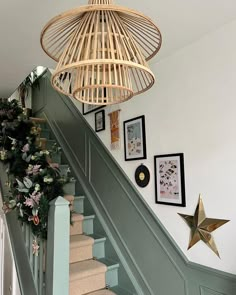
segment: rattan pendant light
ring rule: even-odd
[[[61,14],[55,17],[46,24],[41,34],[41,45],[45,52],[53,59],[58,62],[56,69],[52,77],[52,84],[55,89],[84,103],[99,105],[113,104],[125,101],[136,95],[145,91],[153,85],[155,78],[147,63],[158,51],[161,45],[161,35],[159,30],[153,22],[147,17],[136,11],[119,6],[113,4],[113,0],[90,0],[88,5],[77,8]]]

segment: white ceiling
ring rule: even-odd
[[[46,55],[41,48],[39,39],[41,30],[47,21],[57,14],[66,10],[86,4],[86,0],[42,0],[38,1],[26,0],[0,0],[0,18],[1,22],[0,29],[0,97],[7,97],[11,95],[20,83],[29,73],[34,68],[39,65],[50,67],[56,66]],[[173,53],[177,50],[195,41],[204,35],[235,19],[236,19],[236,0],[230,0],[225,1],[221,0],[146,0],[141,1],[133,0],[116,0],[115,4],[126,6],[137,10],[151,17],[160,29],[163,39],[163,45],[157,57],[155,57],[154,62]]]

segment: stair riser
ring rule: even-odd
[[[105,288],[105,273],[100,273],[102,274],[99,274],[81,279],[70,282],[70,295],[83,295],[90,292],[104,288]]]
[[[74,209],[77,213],[82,214],[84,213],[84,198],[80,197],[75,197],[74,202]]]
[[[59,167],[61,174],[62,175],[66,176],[68,173],[68,171],[69,165],[63,165],[65,164],[59,166]]]
[[[40,136],[49,140],[50,138],[50,130],[44,129],[42,129],[40,133]]]
[[[87,234],[88,235],[93,234],[94,232],[94,219],[92,218],[88,218],[90,219],[84,219],[83,222],[83,233]]]
[[[34,122],[38,125],[39,125],[42,130],[48,130],[49,127],[46,121],[45,123],[39,122]]]
[[[86,245],[82,247],[78,247],[76,248],[70,249],[70,263],[78,262],[81,261],[85,260],[92,259],[93,256],[92,245]]]
[[[98,241],[98,243],[95,239],[95,242],[93,246],[93,257],[98,258],[96,259],[104,258],[105,256],[105,241]]]
[[[66,183],[63,187],[64,193],[68,195],[75,195],[75,181],[70,181],[72,182]]]
[[[109,288],[112,287],[117,286],[118,284],[118,268],[110,269],[108,268],[107,272],[106,273],[106,284]]]
[[[62,156],[60,152],[58,153],[51,153],[51,157],[50,155],[51,159],[51,160],[54,164],[55,163],[61,164],[61,158]]]
[[[75,235],[84,233],[83,232],[83,221],[76,221],[72,223],[74,224],[70,226],[70,235]]]

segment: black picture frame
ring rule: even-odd
[[[105,130],[105,110],[102,110],[95,113],[95,131],[98,132]]]
[[[137,117],[127,120],[123,122],[124,134],[124,147],[125,161],[137,160],[142,159],[146,159],[146,142],[145,121],[145,116],[143,115],[138,117]]]
[[[85,115],[86,115],[97,110],[106,107],[103,105],[104,106],[99,106],[95,105],[87,104],[82,103],[82,114]]]
[[[161,204],[184,207],[186,206],[185,185],[184,162],[184,153],[177,153],[175,154],[170,154],[158,155],[154,156],[155,183],[155,193],[156,203]]]

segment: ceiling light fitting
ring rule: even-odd
[[[147,90],[154,84],[155,78],[147,63],[159,50],[161,45],[161,34],[159,30],[152,20],[140,13],[130,9],[120,6],[114,5],[112,0],[90,0],[88,5],[77,8],[61,14],[55,17],[46,24],[41,34],[41,45],[45,52],[53,59],[58,62],[56,69],[52,77],[52,84],[55,89],[84,103],[98,105],[104,105],[120,103],[126,101],[134,96]]]

